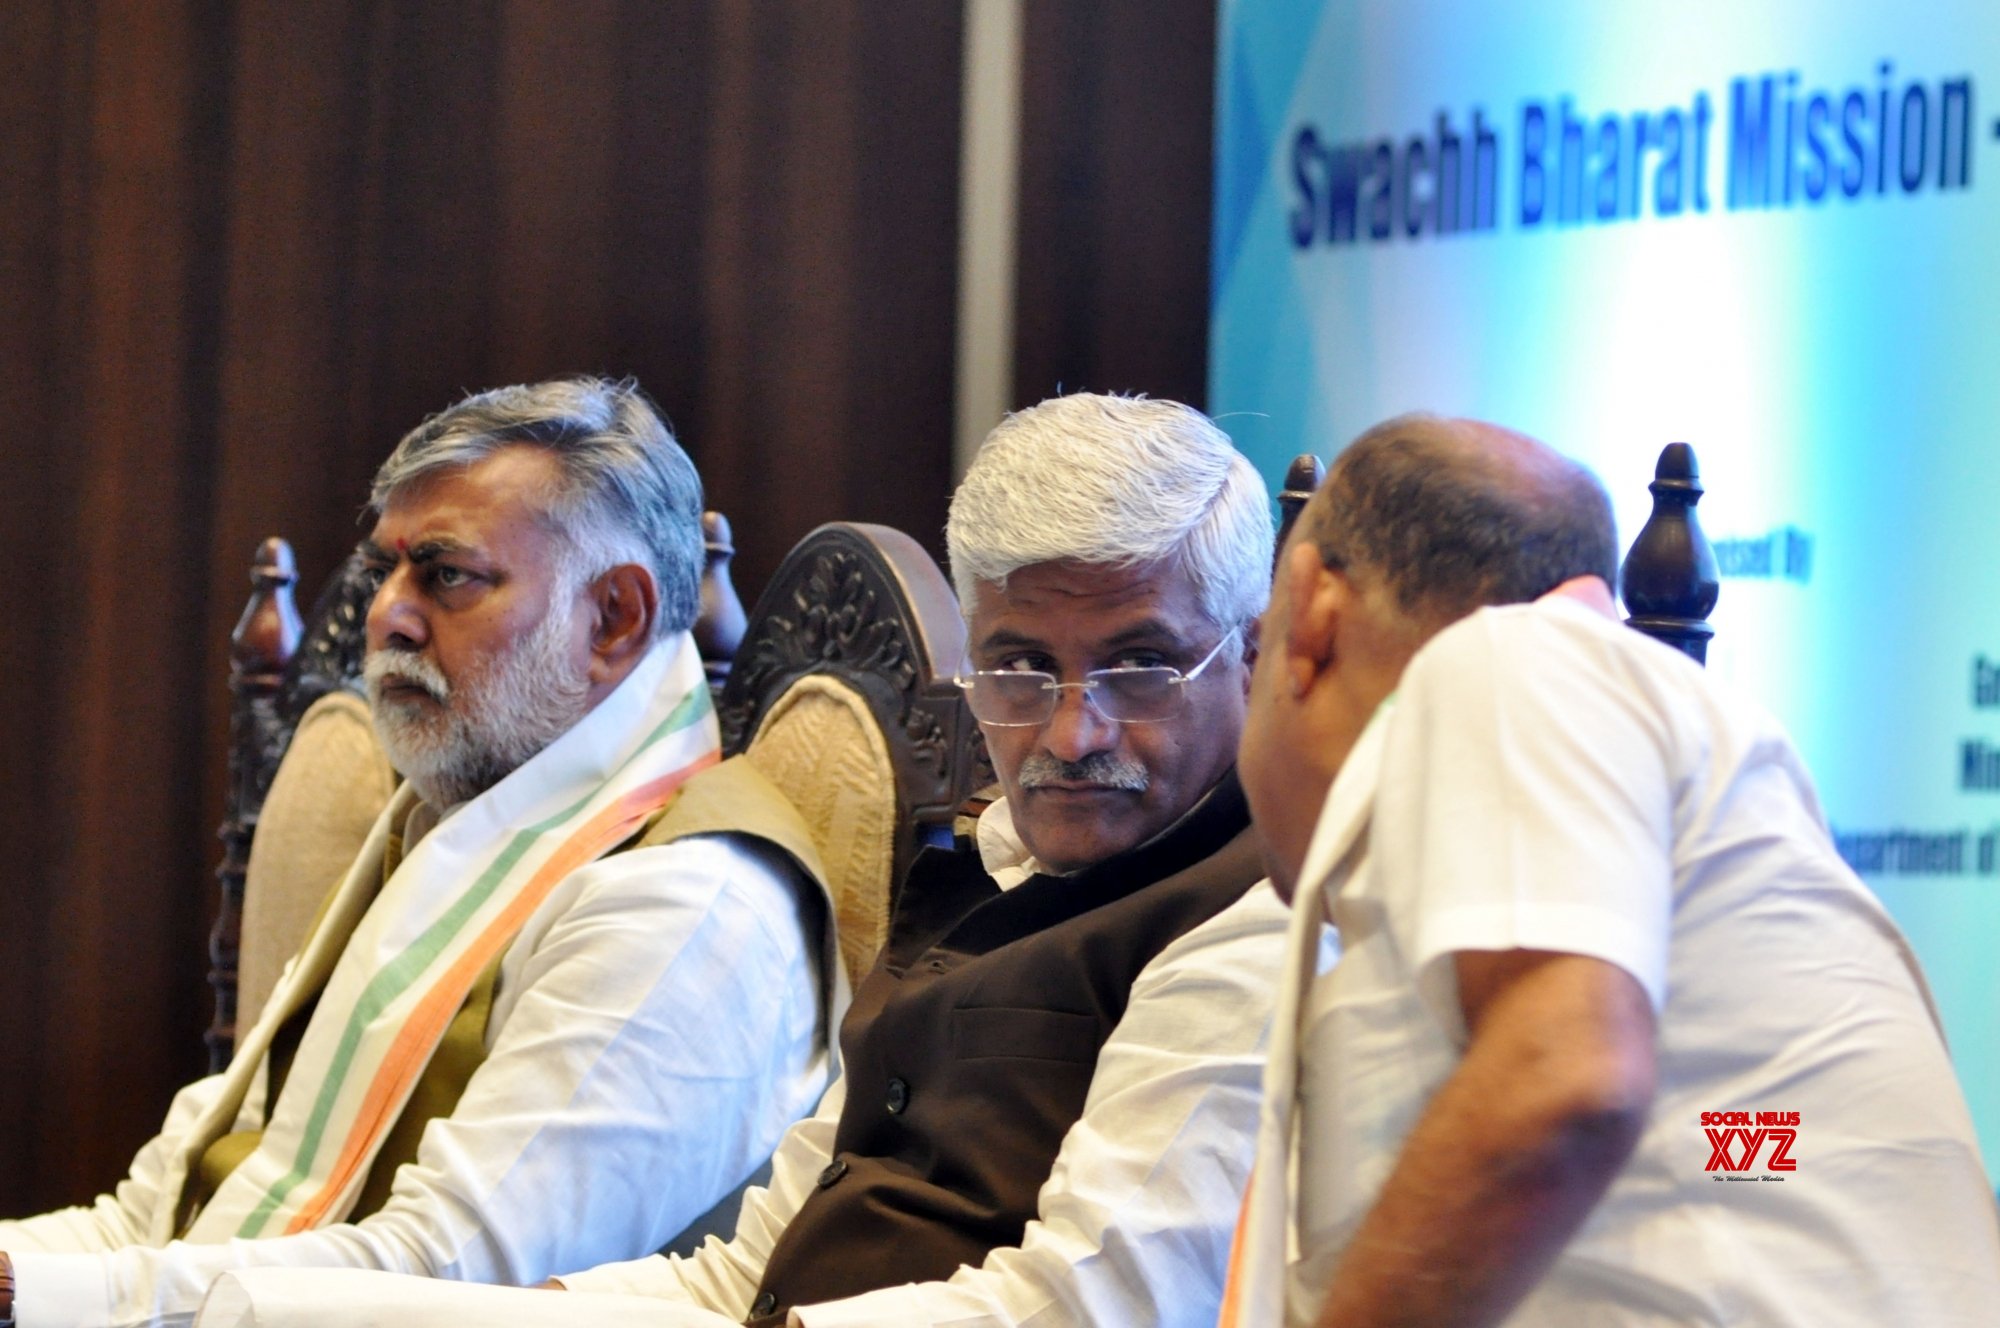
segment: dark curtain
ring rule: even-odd
[[[1143,392],[1203,406],[1206,399],[1215,15],[1207,0],[1122,0],[1118,3],[1028,2],[1024,42],[1015,397],[1023,405],[1063,391]]]
[[[369,474],[401,433],[466,390],[578,370],[635,375],[668,414],[736,532],[746,601],[796,539],[825,519],[898,525],[939,553],[949,478],[962,29],[958,0],[285,0],[15,0],[0,14],[0,363],[0,864],[0,1216],[81,1200],[112,1182],[204,1059],[205,954],[225,759],[227,645],[258,539],[282,532],[298,550],[304,602],[354,541]],[[1214,18],[1208,1],[1030,2],[1017,388],[1024,403],[1065,386],[1140,389],[1199,401],[1205,349],[1209,107]]]

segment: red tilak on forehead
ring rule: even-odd
[[[399,554],[407,557],[408,551],[408,544],[406,539],[399,537],[395,542],[396,548]]]

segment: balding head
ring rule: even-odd
[[[1589,470],[1527,436],[1477,421],[1408,414],[1369,429],[1342,452],[1301,520],[1301,537],[1316,544],[1325,566],[1382,583],[1400,611],[1426,635],[1484,605],[1530,601],[1577,575],[1595,575],[1613,584],[1618,563],[1615,528],[1606,492]]]
[[[1483,605],[1530,601],[1579,576],[1613,577],[1617,563],[1615,532],[1606,495],[1590,472],[1525,436],[1474,421],[1407,415],[1370,429],[1343,452],[1302,516],[1293,542],[1281,558],[1270,610],[1264,621],[1238,768],[1281,891],[1295,882],[1328,791],[1370,718],[1395,690],[1409,661],[1432,635]]]

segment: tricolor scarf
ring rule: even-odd
[[[527,920],[566,876],[627,840],[674,797],[684,780],[719,760],[718,727],[696,648],[685,634],[659,642],[627,679],[573,728],[486,792],[445,815],[382,880],[390,845],[418,801],[407,784],[397,791],[254,1027],[240,1041],[220,1099],[196,1122],[172,1157],[165,1193],[178,1196],[207,1147],[226,1132],[263,1127],[260,1142],[227,1177],[183,1234],[202,1244],[293,1233],[339,1222],[353,1209],[374,1160],[450,1023],[482,971],[509,947]],[[275,1104],[260,1114],[266,1058],[277,1030],[317,992],[318,999]],[[157,1244],[174,1237],[175,1205],[161,1204],[148,1235]]]
[[[1256,1157],[1235,1234],[1218,1328],[1275,1328],[1282,1323],[1311,1323],[1319,1306],[1294,1306],[1287,1316],[1288,1269],[1297,1255],[1293,1230],[1294,1188],[1298,1180],[1295,1110],[1306,1005],[1317,974],[1322,933],[1329,920],[1332,903],[1366,855],[1367,833],[1392,698],[1378,708],[1347,758],[1333,786],[1304,861],[1295,894],[1264,1072]]]

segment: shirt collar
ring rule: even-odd
[[[1028,850],[1017,832],[1008,801],[1004,797],[989,806],[976,821],[975,840],[984,869],[1003,892],[1044,870]]]
[[[1195,856],[1205,857],[1247,827],[1250,818],[1233,766],[1187,811],[1148,840],[1100,862],[1061,873],[1049,870],[1031,854],[1018,832],[1008,802],[1004,797],[991,804],[977,820],[974,838],[983,868],[1003,893],[1036,875],[1086,877],[1111,864],[1153,861],[1155,866],[1163,852],[1169,861],[1188,851],[1189,842],[1205,844]]]

